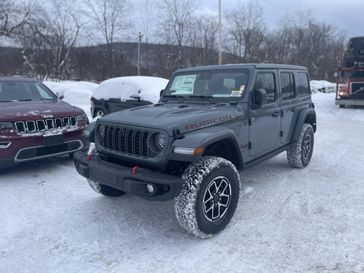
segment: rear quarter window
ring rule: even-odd
[[[308,75],[306,72],[298,72],[296,77],[298,96],[302,96],[309,95],[311,94]]]

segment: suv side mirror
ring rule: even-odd
[[[57,91],[56,94],[57,97],[62,100],[63,98],[64,100],[64,92],[62,91]]]
[[[164,95],[165,91],[164,89],[160,91],[160,97],[162,97]]]
[[[267,101],[267,92],[263,89],[257,89],[259,90],[255,90],[253,94],[253,108],[256,109],[261,108]]]

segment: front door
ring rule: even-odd
[[[262,107],[256,110],[252,110],[250,114],[250,130],[249,134],[250,146],[249,155],[253,158],[263,155],[280,147],[280,110],[278,102],[277,87],[277,74],[275,70],[267,70],[261,71],[261,70],[256,74],[255,86],[254,90],[263,89],[267,94],[267,101]]]

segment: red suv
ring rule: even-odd
[[[0,169],[6,168],[18,163],[48,157],[67,154],[72,154],[77,151],[88,148],[88,143],[82,133],[85,127],[88,123],[88,119],[83,110],[65,103],[43,84],[36,80],[26,78],[14,77],[0,77]]]

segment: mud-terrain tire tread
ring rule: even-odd
[[[297,168],[305,168],[309,163],[311,159],[313,150],[314,142],[314,132],[313,128],[311,124],[305,123],[302,128],[300,135],[297,141],[296,142],[291,144],[287,150],[287,159],[290,167]],[[306,133],[308,133],[308,132],[312,134],[312,148],[311,155],[307,163],[303,159],[302,151],[302,147],[303,139]]]
[[[223,158],[212,156],[206,156],[197,161],[192,163],[185,171],[182,176],[183,182],[183,188],[179,195],[175,199],[175,212],[177,220],[182,227],[190,233],[199,238],[204,239],[208,238],[224,229],[230,221],[236,209],[239,198],[240,180],[239,174],[235,166],[229,161]],[[197,210],[196,205],[199,199],[203,193],[201,189],[207,186],[207,185],[211,180],[211,174],[214,178],[214,173],[218,174],[219,170],[227,173],[231,179],[230,183],[236,192],[232,191],[233,194],[228,212],[226,214],[229,216],[224,217],[225,222],[220,227],[222,228],[217,232],[211,233],[207,233],[201,230],[198,223],[201,218]]]

